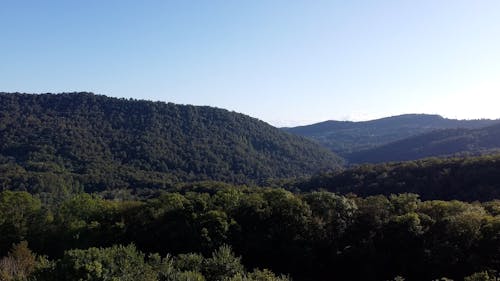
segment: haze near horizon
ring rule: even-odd
[[[428,113],[459,119],[500,118],[497,106],[500,101],[500,19],[500,2],[491,0],[467,1],[402,1],[254,1],[250,2],[204,1],[90,1],[80,2],[58,1],[6,1],[0,9],[0,29],[4,42],[0,46],[0,91],[28,93],[86,91],[112,96],[221,107],[251,115],[277,126],[303,125],[328,120],[366,120],[408,113]]]

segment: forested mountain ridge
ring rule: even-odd
[[[329,148],[333,151],[349,159],[351,153],[369,149],[418,135],[431,132],[436,130],[464,128],[465,129],[477,129],[500,123],[500,120],[490,120],[486,119],[476,120],[457,120],[444,118],[438,115],[416,114],[407,114],[368,121],[359,122],[343,121],[327,121],[315,124],[290,128],[282,128],[286,131],[313,139]]]
[[[500,151],[500,125],[499,124],[477,129],[448,129],[435,131],[408,138],[385,145],[365,150],[352,153],[346,156],[351,162],[358,163],[375,163],[393,161],[403,161],[435,156],[450,156],[464,154],[469,154],[476,155]]]
[[[156,188],[180,181],[207,180],[217,180],[236,183],[249,183],[277,177],[290,177],[311,174],[323,169],[336,169],[341,162],[340,158],[311,141],[282,131],[254,118],[225,110],[203,106],[180,105],[169,103],[121,99],[85,93],[45,94],[38,95],[13,93],[0,93],[0,167],[2,174],[0,181],[0,188],[39,190],[49,187],[69,185],[89,191],[103,190],[109,188],[148,187]]]

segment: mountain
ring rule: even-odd
[[[435,131],[408,138],[375,148],[352,153],[346,156],[351,162],[358,163],[366,163],[364,162],[374,163],[392,161],[401,161],[410,160],[434,156],[448,156],[464,154],[482,154],[500,150],[500,124],[478,129],[448,129]]]
[[[339,168],[342,159],[310,140],[290,134],[251,117],[221,109],[203,106],[180,105],[169,103],[121,99],[87,93],[39,94],[0,93],[0,189],[22,189],[33,191],[76,189],[90,191],[121,188],[162,188],[181,181],[215,180],[236,183],[257,183],[267,179],[308,175],[319,171]]]
[[[283,129],[291,133],[312,139],[329,148],[333,151],[348,158],[350,154],[356,152],[373,148],[407,138],[441,129],[455,129],[459,128],[470,129],[475,129],[484,127],[499,123],[500,120],[457,120],[444,118],[438,115],[414,114],[407,114],[405,115],[395,116],[375,120],[359,122],[341,121],[327,121],[310,125]]]

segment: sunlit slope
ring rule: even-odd
[[[179,181],[214,180],[241,183],[256,183],[271,178],[292,177],[312,174],[319,171],[337,169],[342,160],[333,153],[309,140],[290,134],[249,116],[217,108],[112,98],[89,93],[53,94],[36,95],[2,93],[0,97],[0,159],[2,174],[0,183],[3,188],[43,189],[52,186],[67,185],[88,190],[101,190],[110,188],[137,187],[160,188]]]

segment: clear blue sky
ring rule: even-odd
[[[216,106],[245,113],[278,126],[309,123],[329,119],[360,120],[404,113],[436,113],[455,118],[500,118],[500,0],[422,0],[364,1],[224,0],[133,1],[95,0],[34,1],[4,0],[0,4],[0,91],[47,92],[90,91],[111,96],[167,101],[179,103]]]

